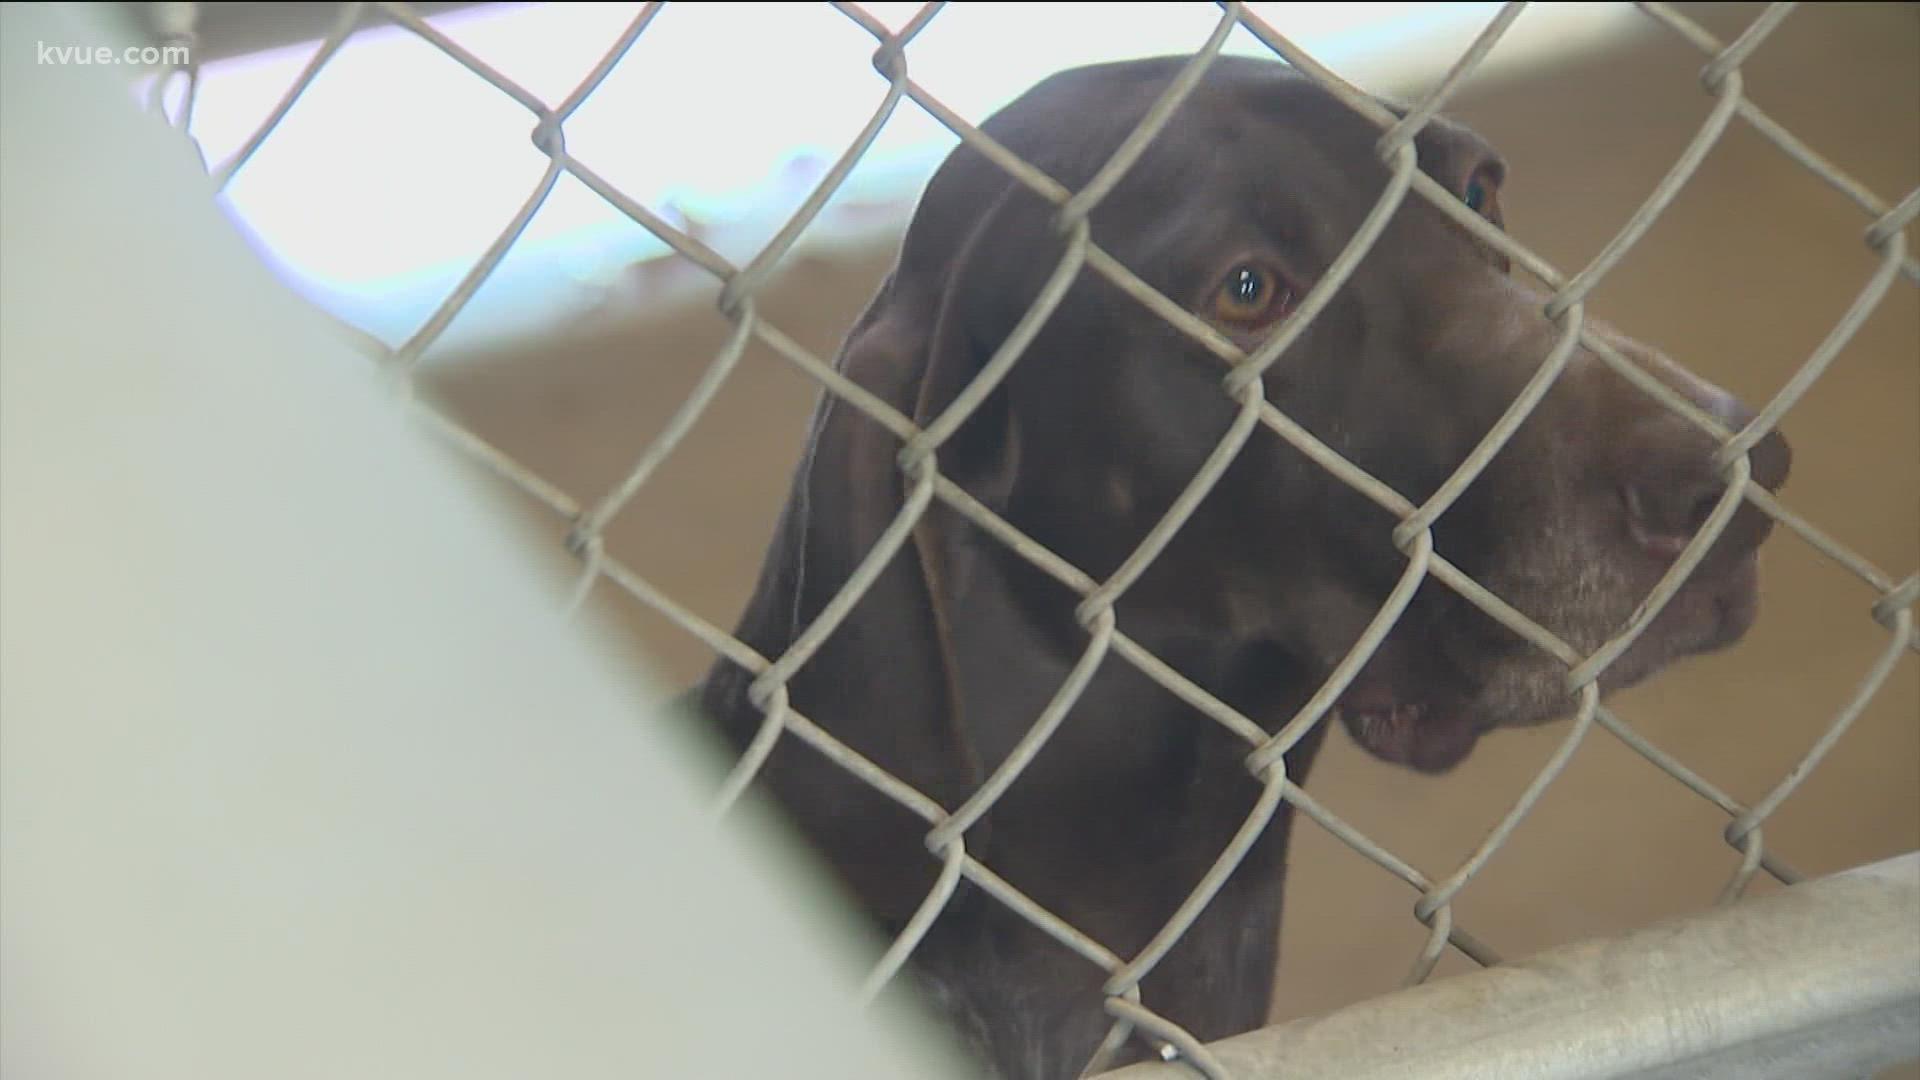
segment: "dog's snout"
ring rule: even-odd
[[[1791,467],[1791,446],[1777,430],[1771,430],[1750,448],[1748,456],[1753,481],[1771,492],[1777,492],[1784,484]],[[1757,418],[1757,412],[1733,395],[1717,387],[1707,387],[1700,401],[1702,407],[1738,436]]]
[[[1620,485],[1628,520],[1636,540],[1649,551],[1667,557],[1676,556],[1709,520],[1725,494],[1727,479],[1717,463],[1721,443],[1681,417],[1663,414],[1640,426],[1630,445]],[[1791,468],[1791,446],[1777,430],[1769,432],[1747,452],[1753,482],[1770,491],[1780,490]],[[1756,412],[1721,389],[1699,385],[1686,387],[1692,399],[1737,435],[1754,420]],[[1741,555],[1759,546],[1771,531],[1771,519],[1750,505],[1741,507],[1722,535],[1719,545]]]
[[[1748,451],[1752,480],[1770,492],[1777,492],[1783,487],[1791,469],[1792,453],[1790,445],[1778,430],[1771,430]],[[1738,423],[1729,423],[1736,433],[1743,429],[1753,418],[1750,413],[1740,417]]]
[[[1649,457],[1642,468],[1631,473],[1622,485],[1622,495],[1630,528],[1637,543],[1651,553],[1668,558],[1675,557],[1710,519],[1726,490],[1725,483],[1705,465],[1673,459],[1663,462]],[[1738,522],[1728,530],[1730,535],[1740,532]],[[1739,543],[1745,548],[1758,540]]]

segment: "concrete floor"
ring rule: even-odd
[[[1874,270],[1862,214],[1737,121],[1669,212],[1593,297],[1592,308],[1750,400],[1767,399],[1814,349]],[[1706,907],[1739,860],[1720,838],[1725,816],[1600,731],[1456,904],[1457,920],[1512,956]],[[1469,86],[1450,111],[1490,136],[1512,161],[1507,207],[1514,233],[1556,265],[1571,270],[1595,255],[1664,173],[1712,108],[1697,79],[1703,56],[1657,28],[1613,50],[1504,86]],[[1874,594],[1858,580],[1789,534],[1769,548],[1764,617],[1739,649],[1693,663],[1615,703],[1625,720],[1740,800],[1756,801],[1789,771],[1851,694],[1887,639],[1867,613]],[[611,487],[680,401],[727,334],[705,287],[683,286],[679,300],[574,321],[533,345],[441,371],[435,388],[482,435],[584,503]],[[609,530],[612,552],[702,616],[726,627],[744,601],[795,458],[814,388],[791,366],[756,347],[679,453]],[[1920,290],[1901,282],[1784,424],[1798,452],[1787,504],[1899,579],[1920,562]],[[1803,6],[1745,68],[1747,93],[1777,119],[1890,202],[1920,184],[1920,6],[1835,4]],[[1909,654],[1828,759],[1765,827],[1766,844],[1809,875],[1839,870],[1920,847],[1920,657]],[[1299,826],[1277,1018],[1320,1012],[1396,988],[1423,942],[1412,891],[1308,822]],[[1515,798],[1565,733],[1561,728],[1492,738],[1454,775],[1428,780],[1366,760],[1341,735],[1332,739],[1310,789],[1358,827],[1436,878],[1458,866]],[[762,298],[761,314],[825,358],[885,267],[886,243],[805,254]],[[709,661],[705,647],[606,588],[601,602],[670,682],[689,680]],[[1685,7],[1728,41],[1753,17],[1756,4]],[[661,265],[647,280],[671,285],[683,271]],[[1439,974],[1468,969],[1450,954]],[[542,518],[557,545],[565,525]]]

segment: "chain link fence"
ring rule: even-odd
[[[752,693],[765,724],[722,788],[721,808],[739,798],[780,739],[800,739],[926,820],[929,854],[942,868],[937,885],[871,973],[865,992],[876,995],[894,979],[964,877],[1103,970],[1113,1027],[1102,1054],[1143,1033],[1202,1076],[1230,1075],[1214,1052],[1153,1011],[1136,989],[1207,903],[1284,802],[1410,888],[1426,942],[1407,963],[1406,984],[1425,983],[1448,948],[1484,966],[1502,957],[1456,916],[1455,903],[1589,739],[1614,738],[1726,816],[1724,840],[1740,857],[1717,902],[1737,901],[1760,874],[1790,885],[1804,878],[1767,840],[1766,825],[1841,739],[1920,640],[1914,626],[1920,571],[1880,567],[1750,480],[1747,452],[1792,413],[1892,289],[1920,286],[1920,260],[1909,253],[1906,229],[1920,214],[1920,188],[1889,198],[1867,189],[1745,94],[1742,69],[1797,6],[1775,3],[1733,40],[1721,40],[1668,4],[1636,4],[1639,16],[1697,50],[1711,113],[1641,206],[1589,263],[1556,267],[1480,217],[1417,168],[1412,142],[1524,15],[1527,4],[1506,4],[1445,76],[1398,118],[1241,4],[1221,4],[1213,31],[1145,122],[1085,190],[1068,190],[1000,147],[913,75],[913,41],[943,14],[935,2],[896,28],[853,3],[830,8],[872,37],[877,108],[790,219],[754,257],[738,265],[599,174],[567,148],[566,123],[654,26],[663,4],[646,4],[562,101],[548,101],[507,77],[403,4],[347,4],[299,78],[236,154],[206,164],[219,187],[232,183],[331,59],[376,12],[430,44],[525,109],[546,172],[445,301],[396,348],[347,327],[401,386],[411,385],[423,356],[486,283],[565,175],[578,181],[720,283],[719,308],[733,332],[665,428],[610,491],[567,492],[438,411],[422,408],[436,430],[479,463],[546,506],[568,527],[564,544],[580,563],[575,605],[603,582],[628,593],[755,677]],[[920,428],[782,331],[757,309],[757,296],[899,109],[920,108],[1053,205],[1067,249],[1044,292],[967,393],[937,422]],[[1282,331],[1249,356],[1233,347],[1090,240],[1086,218],[1160,131],[1235,31],[1245,30],[1380,129],[1376,151],[1393,178],[1364,222]],[[784,655],[760,656],[674,599],[672,583],[653,582],[609,553],[604,533],[681,444],[754,341],[772,349],[844,406],[860,410],[898,438],[908,496],[889,529],[829,606]],[[1019,533],[941,474],[936,457],[944,441],[1011,366],[1073,280],[1098,274],[1225,361],[1221,392],[1240,406],[1237,419],[1180,499],[1110,579],[1096,580]],[[803,716],[784,691],[937,499],[1080,595],[1086,651],[1027,736],[966,804],[951,811],[860,757],[829,734],[833,719]],[[1391,216],[1409,200],[1422,199],[1554,290],[1546,311],[1561,336],[1521,395],[1434,497],[1419,505],[1359,469],[1266,401],[1261,380],[1367,256]],[[1543,629],[1435,553],[1432,530],[1553,385],[1577,343],[1601,357],[1616,373],[1722,442],[1718,461],[1729,484],[1708,520],[1629,623],[1601,648],[1585,655]],[[1246,743],[1246,766],[1265,787],[1253,815],[1147,950],[1122,956],[1034,903],[968,853],[961,837],[1039,752],[1096,667],[1113,659],[1134,666]],[[1113,609],[1260,427],[1280,437],[1400,520],[1392,539],[1407,561],[1392,596],[1306,708],[1272,735],[1132,642]],[[1859,209],[1860,241],[1874,258],[1873,273],[1821,342],[1743,430],[1730,430],[1659,382],[1587,329],[1586,300],[1655,225],[1731,126],[1745,125]],[[1579,707],[1553,754],[1465,860],[1445,869],[1421,869],[1382,846],[1288,778],[1281,756],[1319,725],[1425,582],[1452,590],[1563,666]],[[1760,799],[1743,803],[1602,705],[1595,680],[1659,614],[1745,501],[1863,584],[1858,614],[1884,628],[1884,643],[1800,759]],[[182,125],[192,122],[196,70],[188,63],[154,85],[154,103]],[[198,4],[157,4],[168,41],[193,45]]]

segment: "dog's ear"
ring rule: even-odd
[[[1001,326],[994,287],[1005,287],[1006,281],[997,281],[981,247],[1000,210],[996,205],[969,234],[939,292],[913,406],[912,419],[922,430],[944,417],[959,397],[979,377],[1009,327]],[[996,513],[1005,513],[1018,473],[1021,449],[1009,398],[1004,387],[997,387],[969,411],[964,422],[939,445],[937,454],[940,472]]]
[[[845,374],[893,405],[922,430],[940,419],[975,379],[992,355],[1001,331],[990,324],[994,270],[978,261],[979,241],[993,221],[995,206],[970,228],[939,237],[947,219],[911,239],[891,277],[847,340],[839,364]],[[918,521],[902,557],[913,562],[930,620],[949,720],[947,747],[925,753],[928,765],[939,761],[936,799],[964,799],[984,777],[958,695],[954,616],[968,595],[984,553],[999,542],[936,496]],[[938,473],[997,515],[1005,515],[1019,474],[1020,445],[1008,393],[996,387],[934,451]],[[915,478],[899,466],[901,439],[875,422],[840,423],[833,453],[846,455],[847,475],[869,477],[878,483],[854,482],[842,497],[856,509],[855,531],[865,538],[876,538],[912,496]],[[977,825],[968,843],[986,840]]]
[[[914,376],[910,417],[922,431],[949,413],[956,400],[978,379],[1006,333],[997,309],[999,298],[992,290],[1006,285],[980,249],[1005,206],[997,202],[968,233],[936,287],[923,289],[927,335]],[[938,472],[996,515],[1006,515],[1020,473],[1021,441],[1011,398],[1002,384],[969,409],[964,421],[939,444],[935,452]],[[916,533],[930,592],[940,601],[963,593],[971,582],[982,545],[999,544],[955,509],[936,499]],[[903,477],[903,493],[911,487],[911,477]]]
[[[997,387],[969,411],[964,420],[935,450],[940,472],[998,515],[1006,512],[1019,472],[1021,460],[1019,434],[1005,387]],[[975,381],[994,352],[995,343],[979,337],[951,295],[940,316],[912,414],[915,424],[924,430],[947,414],[959,396]]]

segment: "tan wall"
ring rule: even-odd
[[[1737,121],[1674,207],[1593,297],[1592,308],[1751,400],[1765,400],[1821,340],[1874,269],[1858,211]],[[1738,859],[1720,838],[1725,817],[1604,734],[1595,733],[1532,815],[1456,904],[1457,919],[1510,956],[1707,906]],[[1512,161],[1508,211],[1518,237],[1567,271],[1592,258],[1659,179],[1712,107],[1697,78],[1703,56],[1657,29],[1620,48],[1509,86],[1468,88],[1452,111],[1488,134]],[[1770,547],[1764,618],[1742,648],[1697,662],[1617,702],[1618,712],[1656,742],[1745,802],[1760,798],[1814,741],[1877,656],[1886,633],[1866,616],[1872,592],[1793,536]],[[485,436],[583,502],[608,490],[685,394],[728,331],[698,287],[687,304],[558,328],[550,339],[442,380],[447,400]],[[727,627],[745,598],[791,470],[814,389],[793,367],[756,347],[682,450],[610,530],[612,552],[706,618]],[[1902,282],[1785,423],[1798,455],[1786,503],[1898,578],[1920,565],[1920,294]],[[1884,197],[1896,199],[1920,183],[1920,7],[1805,5],[1747,67],[1747,90],[1769,113]],[[1920,848],[1920,659],[1909,654],[1846,739],[1765,829],[1768,846],[1813,875]],[[1324,1010],[1396,987],[1423,939],[1410,890],[1309,823],[1302,823],[1293,874],[1279,1016]],[[1493,738],[1453,776],[1428,780],[1376,764],[1336,736],[1310,789],[1365,831],[1437,878],[1463,860],[1555,747],[1565,728]],[[813,256],[766,294],[761,313],[824,358],[867,297],[889,254],[884,243],[862,253]],[[709,659],[704,647],[605,588],[601,594],[670,677],[690,680]],[[1758,9],[1742,3],[1686,9],[1729,40]],[[1465,970],[1451,955],[1440,971]]]

